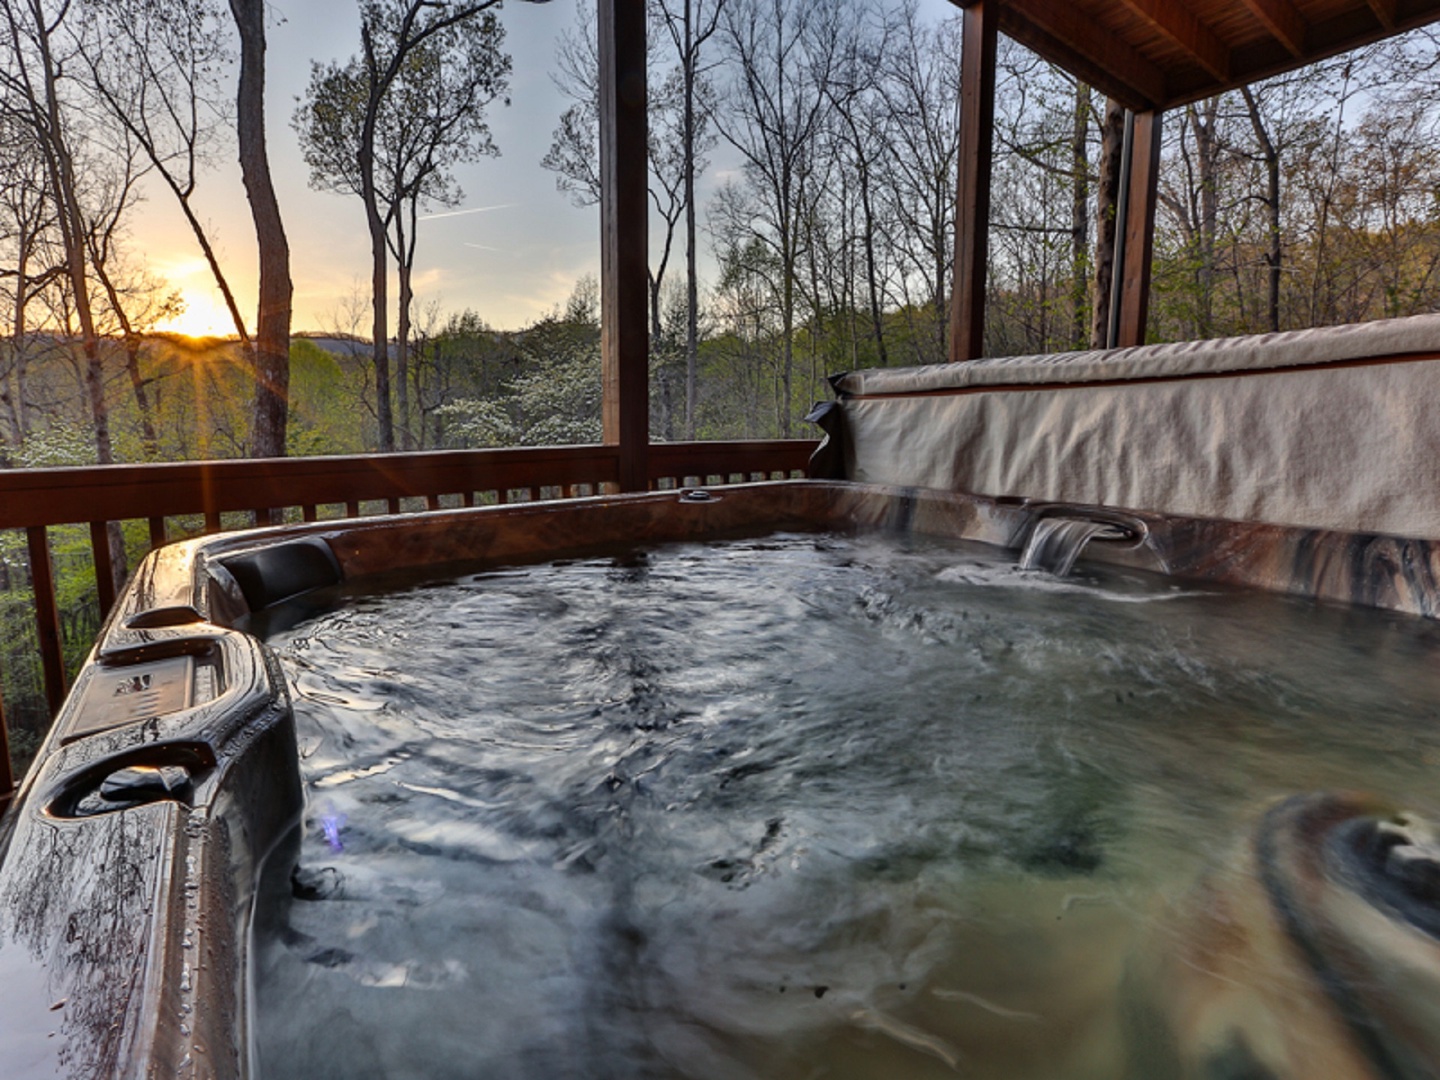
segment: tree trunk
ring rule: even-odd
[[[791,436],[791,405],[793,373],[795,289],[794,285],[795,271],[793,254],[787,241],[782,254],[782,271],[784,278],[782,293],[782,322],[783,356],[781,385],[782,395],[780,414],[780,434],[783,439]]]
[[[1108,346],[1117,226],[1116,219],[1123,149],[1124,107],[1112,99],[1107,101],[1102,130],[1102,139],[1096,207],[1096,233],[1091,311],[1090,344],[1091,348],[1104,348]]]
[[[1088,293],[1089,185],[1088,141],[1090,100],[1090,88],[1077,80],[1073,119],[1072,147],[1071,282],[1072,322],[1070,348],[1083,348],[1086,340],[1086,310]]]
[[[28,292],[30,287],[28,276],[28,237],[22,235],[19,239],[19,256],[17,263],[14,298],[11,376],[5,397],[8,408],[13,446],[18,449],[22,446],[28,434],[26,411],[26,381],[28,362],[27,321]]]
[[[256,231],[259,260],[258,315],[251,353],[255,378],[250,453],[257,457],[276,457],[285,455],[288,417],[289,345],[293,291],[289,267],[289,249],[269,168],[264,126],[265,0],[229,0],[241,41],[240,75],[237,96],[237,135],[242,176]]]
[[[1281,182],[1279,154],[1266,128],[1256,100],[1248,86],[1241,88],[1252,128],[1261,150],[1266,170],[1266,192],[1263,200],[1266,211],[1267,243],[1265,258],[1268,273],[1267,290],[1267,328],[1274,333],[1280,329],[1280,291],[1282,270],[1281,223]]]
[[[856,147],[863,234],[862,238],[866,264],[866,278],[871,319],[877,351],[877,362],[880,367],[888,366],[877,261],[874,239],[875,227],[871,188],[870,161],[865,155],[858,130],[852,119],[847,115]]]
[[[397,413],[396,421],[400,448],[407,451],[414,448],[410,426],[409,363],[410,311],[413,298],[412,283],[412,266],[406,261],[401,261],[398,266],[398,303],[396,365]]]
[[[698,391],[698,295],[696,194],[695,189],[696,157],[696,128],[695,107],[697,50],[694,35],[692,0],[684,0],[683,14],[685,47],[682,62],[684,89],[683,150],[683,174],[686,226],[686,334],[685,357],[686,386],[685,399],[685,431],[687,440],[695,440],[697,431]]]
[[[126,361],[126,368],[140,415],[142,430],[142,452],[147,460],[156,460],[159,454],[158,436],[153,417],[153,411],[146,385],[139,368],[139,355],[141,350],[142,340],[138,335],[128,333],[125,341]]]
[[[1194,106],[1188,106],[1196,139],[1199,184],[1198,259],[1196,282],[1198,291],[1195,323],[1192,336],[1197,339],[1209,338],[1213,332],[1215,260],[1219,203],[1218,181],[1218,162],[1220,147],[1216,129],[1219,98],[1212,98],[1204,104],[1204,114]]]

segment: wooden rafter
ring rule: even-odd
[[[1208,25],[1198,18],[1178,0],[1123,0],[1123,4],[1177,46],[1182,49],[1215,78],[1227,82],[1231,77],[1230,51],[1227,45],[1217,37]],[[1377,4],[1384,0],[1372,0]]]
[[[1064,0],[1013,0],[1004,8],[1006,33],[1011,32],[1010,23],[1017,20],[1028,22],[1045,34],[1064,43],[1071,49],[1133,90],[1148,105],[1164,102],[1166,95],[1166,84],[1163,72],[1139,52]]]
[[[1007,9],[1001,20],[1003,34],[1061,67],[1085,83],[1131,109],[1144,109],[1151,106],[1151,102],[1115,75],[1039,27]]]
[[[1171,109],[1440,20],[1440,0],[1003,0],[998,11],[999,30],[1131,110]],[[968,8],[976,0],[951,0],[957,7]]]
[[[1306,55],[1307,26],[1303,17],[1290,0],[1244,0],[1246,6],[1276,39],[1297,59],[1303,59]]]

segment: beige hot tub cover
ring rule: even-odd
[[[1395,320],[1239,338],[848,373],[833,379],[844,419],[835,435],[848,479],[1191,515],[1440,539],[1440,314]]]

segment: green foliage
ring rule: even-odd
[[[364,453],[367,448],[352,411],[338,406],[359,396],[355,376],[346,373],[335,355],[307,339],[296,338],[291,340],[290,412],[287,430],[287,453],[293,456]]]
[[[563,310],[558,310],[511,336],[513,351],[506,376],[481,395],[461,397],[437,409],[437,415],[444,425],[446,445],[465,448],[507,445],[559,445],[597,443],[601,438],[601,383],[598,314],[598,285],[588,277],[580,282]],[[482,323],[471,327],[482,339],[492,333]],[[458,337],[462,327],[453,328]]]

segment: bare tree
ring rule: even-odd
[[[727,109],[716,113],[720,134],[742,156],[746,198],[733,204],[719,219],[722,231],[728,231],[732,259],[757,250],[752,240],[774,255],[781,323],[781,435],[788,438],[792,432],[796,290],[805,255],[802,247],[815,186],[806,184],[807,175],[817,166],[813,156],[830,107],[829,91],[843,57],[842,13],[834,6],[799,3],[794,0],[732,0],[725,10],[723,42],[732,67]]]
[[[728,0],[660,0],[660,12],[679,60],[682,121],[679,132],[681,199],[685,214],[686,262],[686,327],[685,350],[686,389],[686,437],[693,440],[697,435],[699,318],[696,179],[706,166],[705,156],[715,140],[710,131],[711,110],[707,80],[708,66],[704,59],[705,47],[717,32]]]
[[[504,32],[489,4],[472,5],[466,14],[429,15],[428,9],[445,12],[444,5],[411,1],[406,4],[371,2],[362,11],[363,54],[342,64],[314,65],[309,90],[293,118],[315,187],[361,197],[372,233],[372,289],[381,288],[374,296],[376,378],[382,449],[393,448],[397,426],[402,448],[411,449],[409,356],[414,268],[420,207],[424,205],[455,206],[463,198],[451,171],[456,163],[498,153],[485,120],[485,108],[505,92],[511,62],[501,50]],[[388,272],[386,253],[395,259],[399,274],[396,396],[400,420],[396,425],[390,395],[385,291],[378,284]],[[373,262],[379,240],[380,262]]]
[[[142,375],[139,362],[146,336],[155,324],[178,312],[182,305],[177,293],[166,294],[164,284],[143,270],[136,270],[125,257],[122,244],[126,217],[139,197],[138,184],[146,170],[139,164],[142,156],[136,143],[128,134],[122,138],[123,152],[111,155],[112,169],[100,197],[88,199],[86,248],[97,287],[96,322],[102,337],[108,343],[118,338],[124,355],[126,372],[139,413],[142,453],[151,460],[158,456],[159,438],[147,378]]]
[[[229,54],[230,39],[223,26],[224,16],[218,0],[191,0],[179,5],[158,6],[148,0],[85,0],[86,23],[80,37],[80,52],[89,71],[89,89],[105,115],[126,132],[176,201],[214,278],[242,344],[249,348],[251,337],[206,228],[195,210],[194,197],[201,172],[213,162],[220,133],[227,120],[218,78]]]
[[[1096,190],[1094,272],[1092,279],[1090,341],[1090,348],[1108,347],[1116,243],[1118,199],[1120,189],[1125,109],[1119,102],[1110,98],[1107,102],[1101,126],[1101,145]]]
[[[388,346],[388,258],[392,251],[412,261],[416,206],[425,198],[441,201],[455,197],[446,167],[454,160],[495,151],[483,121],[483,108],[505,90],[510,60],[499,50],[504,36],[496,16],[499,0],[452,5],[441,0],[365,0],[361,8],[361,55],[346,64],[314,69],[309,95],[296,118],[313,178],[321,186],[357,192],[363,204],[371,242],[372,335],[380,450],[388,452],[396,447]],[[401,318],[408,319],[408,291]],[[390,227],[401,230],[391,239]]]
[[[958,138],[960,16],[956,15],[934,26],[921,18],[913,0],[902,5],[879,64],[881,70],[878,91],[885,118],[884,138],[890,151],[877,165],[881,168],[879,230],[898,265],[901,292],[908,297],[913,277],[920,292],[920,306],[928,306],[933,348],[921,349],[922,335],[916,333],[916,362],[938,362],[947,355],[947,307],[952,262]],[[907,313],[918,305],[906,303]]]
[[[651,322],[652,360],[659,359],[668,338],[664,313],[665,284],[680,218],[694,208],[686,200],[693,197],[693,176],[686,171],[705,168],[704,154],[715,142],[706,122],[704,109],[691,101],[690,132],[686,131],[686,87],[682,66],[666,67],[660,35],[648,34],[648,152],[650,201],[661,222],[659,255],[647,266]],[[571,102],[561,116],[541,165],[556,173],[557,188],[568,193],[577,206],[595,205],[600,199],[598,163],[598,53],[592,14],[582,5],[576,27],[562,35],[556,55],[555,85]],[[651,368],[663,384],[662,396],[668,392],[667,374]],[[687,410],[687,438],[694,435]]]
[[[54,202],[46,178],[44,163],[33,138],[33,130],[12,115],[0,115],[0,216],[0,239],[7,259],[0,271],[0,282],[8,295],[9,347],[0,370],[0,404],[5,410],[10,444],[17,449],[23,446],[30,431],[28,375],[33,349],[28,314],[32,300],[67,271],[62,258],[51,258],[51,238],[57,225]]]
[[[10,120],[25,126],[33,137],[55,213],[84,361],[83,378],[90,410],[97,461],[106,465],[114,460],[99,341],[90,296],[90,263],[86,247],[87,224],[77,185],[76,118],[62,86],[62,70],[69,57],[64,19],[68,4],[51,13],[40,0],[25,0],[4,5],[5,63],[0,66],[0,102]]]
[[[866,295],[879,366],[888,366],[882,309],[883,296],[876,244],[878,227],[875,188],[877,175],[889,150],[884,141],[885,128],[878,85],[880,69],[879,60],[888,50],[884,29],[877,36],[854,34],[847,41],[845,62],[839,67],[842,73],[826,90],[843,131],[841,139],[848,156],[847,166],[854,172],[860,218],[858,225],[859,238],[864,252]],[[852,306],[847,295],[845,307]]]

